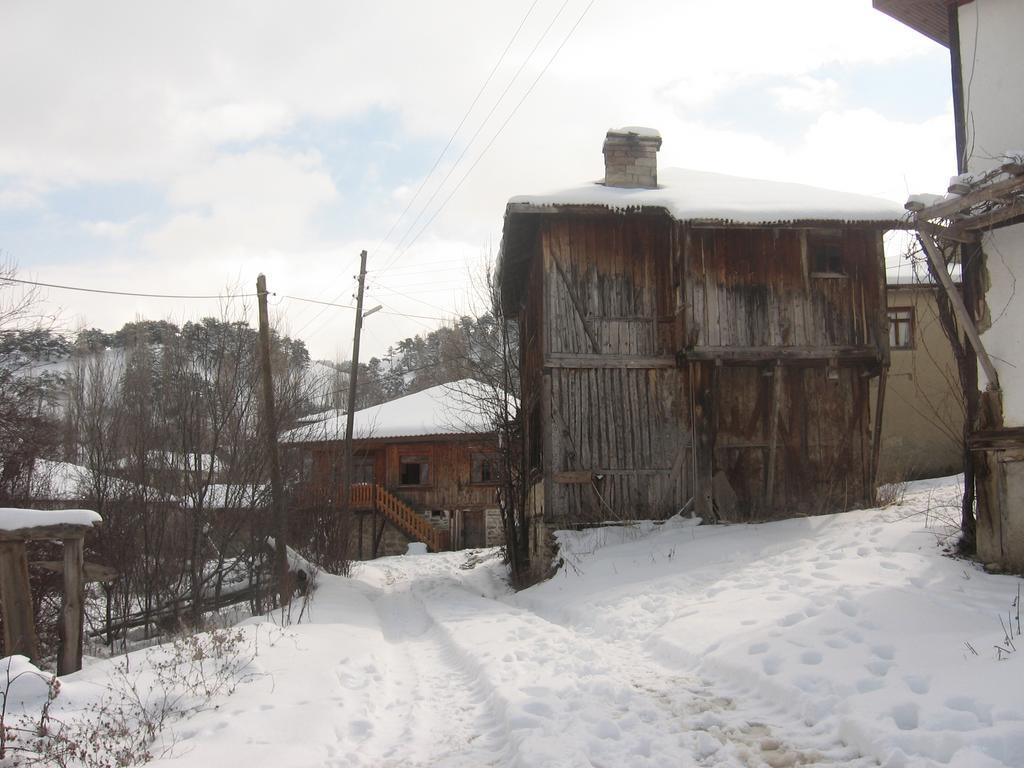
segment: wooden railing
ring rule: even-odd
[[[425,543],[430,551],[436,552],[448,549],[448,532],[438,529],[409,505],[388,491],[383,486],[370,483],[358,483],[351,486],[350,504],[352,509],[376,509],[381,513],[402,532],[418,541]],[[299,497],[300,504],[315,505],[324,503],[328,499],[322,491],[311,493],[307,491]]]
[[[358,484],[353,484],[351,488],[351,506],[355,508],[374,507],[375,487],[372,483],[360,483]]]
[[[444,532],[436,528],[410,506],[378,484],[376,490],[376,505],[378,510],[401,531],[426,544],[429,551],[438,552],[445,548],[445,539]]]

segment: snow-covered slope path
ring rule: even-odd
[[[566,564],[552,580],[515,595],[506,588],[497,550],[388,558],[358,565],[352,578],[322,576],[308,616],[269,647],[263,640],[249,680],[209,709],[174,725],[173,750],[155,764],[168,766],[387,767],[604,768],[670,766],[943,766],[981,768],[1024,766],[1024,638],[1014,635],[1010,652],[1003,626],[1016,628],[1019,578],[987,574],[972,563],[944,556],[939,546],[945,520],[957,512],[955,480],[914,484],[901,506],[758,525],[696,526],[677,519],[660,527],[608,528],[563,537]],[[109,662],[95,662],[64,680],[54,713],[65,719],[87,703],[109,668]],[[260,620],[251,620],[244,631],[255,634]]]

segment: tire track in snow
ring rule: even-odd
[[[399,573],[386,573],[388,586],[372,599],[388,646],[388,662],[380,693],[365,723],[368,733],[360,742],[356,753],[347,755],[348,760],[357,757],[363,764],[383,768],[390,766],[428,766],[440,768],[478,768],[507,765],[509,760],[507,735],[501,718],[491,706],[492,694],[472,673],[460,664],[409,582]],[[351,721],[339,731],[339,741],[352,741]],[[352,764],[341,760],[339,766]]]

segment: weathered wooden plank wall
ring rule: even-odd
[[[736,497],[739,518],[754,519],[787,513],[810,513],[847,508],[867,502],[869,496],[867,371],[876,362],[837,360],[831,370],[823,359],[775,368],[771,349],[795,348],[809,351],[835,348],[873,350],[879,348],[879,286],[878,233],[869,230],[849,229],[842,232],[842,274],[825,276],[814,272],[808,254],[807,230],[749,229],[691,229],[678,224],[683,279],[688,347],[762,349],[763,361],[745,366],[722,366],[715,385],[712,426],[713,473],[723,472]],[[773,413],[774,376],[780,377],[778,410]],[[771,441],[773,417],[776,443]]]
[[[543,416],[525,427],[543,433],[543,492],[530,495],[548,526],[636,517],[661,517],[674,513],[692,498],[713,491],[731,498],[728,512],[742,519],[850,508],[870,497],[868,378],[884,364],[886,347],[879,232],[855,227],[826,233],[796,228],[692,227],[659,215],[558,214],[539,218],[532,260],[524,271],[528,286],[520,317],[523,339],[523,403]],[[841,244],[841,271],[816,273],[808,241],[824,235]]]
[[[576,522],[668,516],[678,510],[689,495],[691,457],[686,407],[673,355],[672,325],[674,309],[668,257],[670,229],[664,217],[578,217],[552,219],[541,228],[547,325],[545,361],[551,396],[548,452],[553,482],[550,492],[551,511],[559,520]]]
[[[689,337],[685,346],[730,347],[784,347],[876,346],[878,308],[882,299],[878,294],[879,267],[875,248],[876,232],[851,228],[841,233],[844,272],[843,276],[823,276],[813,272],[807,257],[807,230],[783,229],[692,229],[677,223],[686,271],[684,279]]]

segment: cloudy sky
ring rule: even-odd
[[[396,2],[38,2],[0,1],[0,254],[17,263],[22,279],[146,293],[207,294],[253,290],[257,272],[266,272],[278,323],[307,342],[316,357],[348,357],[353,312],[280,298],[280,294],[351,304],[359,250],[369,250],[369,304],[384,308],[366,322],[365,353],[378,355],[399,338],[429,329],[472,303],[469,277],[498,246],[504,203],[511,196],[569,186],[601,177],[603,133],[616,125],[652,125],[664,135],[659,164],[799,182],[904,200],[908,192],[942,190],[955,167],[947,50],[871,9],[869,0],[631,0],[539,0]],[[138,316],[183,320],[217,311],[217,302],[99,296],[53,289],[44,294],[69,330],[88,325],[112,329]]]

